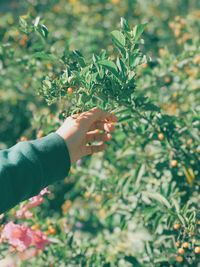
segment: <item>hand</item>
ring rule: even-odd
[[[58,134],[64,139],[68,148],[70,156],[71,162],[72,163],[76,162],[77,160],[86,155],[90,155],[91,154],[102,151],[107,147],[107,146],[103,143],[112,139],[112,137],[110,133],[114,131],[114,127],[113,123],[117,122],[117,118],[114,114],[106,112],[100,109],[95,107],[89,111],[74,115],[67,118],[62,125],[56,132]],[[98,145],[87,144],[95,141],[99,141],[102,142]],[[99,130],[104,131],[103,133]]]

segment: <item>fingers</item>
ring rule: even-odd
[[[106,133],[100,133],[99,130],[95,130],[95,131],[88,132],[86,135],[86,143],[91,142],[97,141],[101,141],[105,142],[111,140],[112,138],[112,136],[110,134]]]
[[[83,150],[84,155],[89,155],[99,152],[104,151],[106,147],[106,144],[102,143],[104,144],[97,145],[93,145],[85,146]]]
[[[113,114],[109,112],[107,112],[96,107],[88,111],[83,113],[81,116],[84,120],[84,118],[88,120],[87,121],[91,124],[97,121],[103,121],[112,122],[116,122],[118,121],[117,117]]]
[[[94,122],[91,126],[90,125],[89,131],[92,131],[98,129],[98,130],[102,130],[108,132],[113,132],[115,128],[114,124],[112,123],[103,122],[99,121]]]

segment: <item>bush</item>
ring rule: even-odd
[[[114,136],[106,152],[79,160],[71,169],[70,174],[65,180],[49,187],[50,192],[44,202],[43,193],[36,198],[38,205],[36,209],[30,206],[33,200],[26,201],[6,214],[1,218],[4,225],[13,217],[16,223],[25,224],[34,231],[41,230],[49,241],[41,252],[34,244],[31,256],[19,251],[15,253],[20,260],[21,267],[29,262],[40,266],[198,266],[200,249],[199,180],[199,72],[200,56],[198,34],[191,35],[191,29],[198,33],[199,21],[199,13],[188,6],[188,1],[181,2],[181,14],[173,19],[176,6],[172,1],[166,1],[159,6],[154,1],[150,4],[146,0],[142,5],[137,1],[70,1],[67,5],[62,1],[35,1],[29,7],[29,15],[19,17],[19,32],[14,24],[2,31],[3,40],[0,47],[1,63],[5,78],[1,80],[0,93],[7,96],[10,90],[17,101],[23,101],[22,109],[30,112],[34,118],[20,117],[23,122],[27,121],[21,132],[25,129],[27,138],[40,137],[54,130],[68,115],[84,111],[96,106],[112,111],[119,117]],[[7,254],[8,244],[4,242],[1,249],[2,256]],[[148,25],[143,18],[149,18],[153,11],[156,15]],[[14,142],[19,130],[12,138],[9,142]],[[127,19],[122,18],[119,26],[119,13]],[[34,90],[41,94],[36,98]],[[4,105],[11,107],[5,99]],[[146,12],[146,4],[151,5]],[[111,30],[110,39],[106,37]],[[8,88],[6,92],[2,88]]]

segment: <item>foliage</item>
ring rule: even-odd
[[[17,223],[26,223],[34,229],[41,229],[49,238],[50,242],[42,252],[37,252],[37,256],[27,260],[38,266],[192,266],[197,266],[200,258],[198,250],[200,245],[199,182],[200,171],[199,166],[199,74],[200,55],[198,34],[190,35],[191,29],[196,33],[199,26],[199,11],[191,12],[186,16],[184,11],[189,11],[188,1],[181,2],[183,17],[179,16],[172,20],[177,9],[172,1],[165,1],[160,8],[154,2],[141,4],[137,1],[71,1],[67,5],[62,1],[35,1],[29,7],[29,15],[19,17],[19,31],[14,24],[2,31],[2,42],[0,48],[0,59],[3,75],[0,81],[0,93],[4,100],[1,105],[7,107],[6,101],[12,99],[21,103],[25,117],[21,118],[27,129],[25,133],[28,138],[39,137],[52,131],[70,114],[87,110],[95,106],[114,112],[119,118],[113,138],[106,152],[80,160],[71,169],[70,175],[64,181],[50,187],[51,193],[41,205],[33,209],[33,216],[25,219],[16,216],[19,206],[4,215],[2,220],[4,224],[14,217]],[[1,249],[1,255],[7,255],[7,243]],[[30,119],[31,127],[27,128],[30,114],[34,114],[34,119]],[[26,266],[26,260],[20,260],[21,266]],[[119,14],[127,19],[122,18],[118,27]],[[167,19],[167,23],[161,20],[163,14]],[[23,259],[23,254],[16,253],[17,257]],[[19,138],[18,130],[12,138]],[[151,18],[152,9],[156,15]],[[146,25],[146,18],[151,22]],[[37,91],[41,96],[34,96]],[[43,101],[44,97],[49,107]],[[7,144],[16,141],[12,139]],[[138,16],[133,17],[131,12]]]

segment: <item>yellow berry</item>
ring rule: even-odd
[[[86,192],[85,193],[85,198],[89,199],[91,197],[91,193],[88,191]]]
[[[164,139],[164,134],[163,133],[159,133],[158,135],[158,139],[161,141],[165,140]]]
[[[193,142],[193,140],[191,138],[187,140],[187,145],[191,145]]]
[[[102,201],[102,197],[100,195],[96,195],[95,198],[95,202],[100,203]]]
[[[32,231],[33,230],[37,230],[40,229],[40,225],[39,224],[35,224],[31,226]]]
[[[194,248],[196,249],[194,250],[196,254],[200,254],[200,247],[199,246]]]

